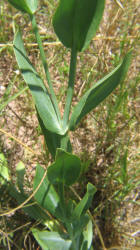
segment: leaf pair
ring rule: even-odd
[[[70,199],[65,205],[65,206],[61,203],[61,199],[54,188],[57,183],[57,187],[62,184],[65,186],[69,186],[76,182],[80,174],[81,170],[81,166],[80,159],[76,156],[68,153],[61,149],[57,149],[56,158],[55,162],[49,167],[48,166],[47,177],[41,182],[45,171],[40,165],[37,166],[36,173],[34,181],[34,192],[40,183],[42,183],[35,195],[36,200],[39,205],[47,210],[54,216],[62,222],[66,228],[68,233],[61,235],[56,232],[41,231],[37,230],[38,229],[33,230],[33,234],[36,239],[40,245],[44,249],[54,249],[57,245],[57,249],[73,249],[74,240],[77,247],[77,249],[90,249],[92,241],[92,223],[87,213],[92,201],[94,195],[96,191],[96,189],[90,182],[87,186],[87,191],[85,195],[81,201],[77,204]],[[72,232],[73,236],[71,239],[69,229],[71,227],[70,231]]]
[[[78,240],[78,242],[80,246],[79,248],[73,248],[72,244],[72,240],[66,238],[67,235],[61,234],[57,232],[39,231],[41,230],[36,229],[32,229],[32,232],[35,238],[43,250],[55,250],[53,249],[62,250],[71,250],[75,249],[85,250],[91,250],[93,249],[91,245],[92,243],[92,236],[93,238],[92,231],[92,223],[93,222],[89,221],[82,235]],[[77,246],[78,247],[78,243]]]
[[[37,110],[41,119],[42,120],[46,130],[47,130],[58,135],[63,135],[67,132],[63,130],[62,125],[58,120],[52,101],[48,92],[42,80],[35,70],[28,58],[24,47],[20,32],[17,32],[14,41],[14,49],[16,57],[19,67],[26,82],[27,82],[33,96]],[[86,92],[74,109],[69,123],[69,129],[74,131],[77,125],[84,116],[92,110],[104,100],[117,86],[124,78],[127,72],[128,68],[130,64],[131,54],[131,50],[123,60],[113,71],[93,85],[93,87]]]
[[[80,159],[76,156],[72,154],[68,153],[61,149],[57,149],[56,158],[55,162],[50,166],[48,168],[47,172],[47,176],[43,181],[39,189],[35,195],[35,197],[38,203],[54,215],[56,215],[55,213],[59,210],[60,206],[60,200],[58,195],[57,194],[53,185],[57,185],[61,184],[65,186],[69,186],[75,183],[78,179],[80,175],[81,171],[81,164]],[[88,184],[87,187],[87,192],[83,199],[81,201],[71,214],[75,221],[75,218],[80,218],[81,215],[86,212],[89,207],[90,203],[91,205],[91,200],[93,196],[96,191],[92,184]],[[39,165],[37,165],[36,173],[34,181],[34,190],[35,190],[41,181],[45,172],[45,170]]]

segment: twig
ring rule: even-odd
[[[15,212],[20,209],[24,207],[23,206],[29,202],[34,196],[39,189],[46,176],[47,172],[47,170],[46,170],[39,184],[33,192],[25,201],[15,208],[10,210],[10,211],[0,214],[0,217],[7,216],[5,215],[10,215],[10,214]]]
[[[101,243],[103,250],[107,250],[107,248],[105,246],[102,235],[99,228],[92,215],[91,216],[91,212],[90,214],[91,218],[94,224],[96,229]]]
[[[123,37],[121,38],[117,38],[114,36],[102,37],[104,36],[98,36],[94,38],[93,37],[93,41],[104,40],[112,40],[119,41],[123,41],[124,38]],[[61,45],[61,42],[53,41],[55,42],[43,42],[43,45],[46,46],[56,46]],[[0,47],[4,47],[7,46],[5,47],[13,46],[13,44],[11,43],[0,43]],[[26,43],[26,46],[29,47],[36,47],[39,45],[36,43]],[[135,39],[139,36],[127,36],[127,38],[131,40],[131,39]]]
[[[121,0],[115,0],[117,4],[118,4],[121,9],[125,9],[124,8],[121,2],[119,1]]]
[[[20,144],[29,151],[36,155],[38,154],[38,153],[34,151],[25,144],[15,137],[9,133],[8,133],[4,130],[1,128],[0,127],[0,132],[11,138],[16,141],[16,142]]]
[[[88,211],[88,212],[92,221],[93,221],[93,223],[95,226],[100,240],[103,250],[107,250],[107,248],[105,246],[102,235],[101,234],[100,230],[93,217],[89,210]],[[77,193],[71,186],[70,188],[76,197],[80,200],[81,200],[81,198]]]

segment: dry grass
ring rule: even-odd
[[[120,1],[115,1],[107,0],[104,17],[99,30],[89,49],[84,53],[79,53],[75,94],[72,104],[75,104],[83,93],[96,81],[112,69],[129,49],[133,48],[133,58],[131,66],[124,84],[119,88],[97,108],[86,117],[81,123],[79,127],[71,136],[74,152],[78,154],[88,167],[86,172],[79,185],[76,189],[79,194],[83,195],[84,191],[83,188],[89,180],[97,187],[97,191],[91,211],[101,235],[99,238],[99,232],[95,228],[94,243],[94,248],[98,250],[103,248],[101,241],[101,237],[107,249],[140,249],[140,196],[139,189],[140,185],[139,180],[140,175],[139,148],[139,92],[140,70],[140,5],[138,0],[121,1],[123,6],[120,6]],[[37,162],[44,166],[48,164],[51,160],[44,150],[43,141],[43,137],[39,128],[32,99],[30,94],[27,90],[4,108],[0,114],[0,144],[0,148],[7,158],[9,167],[12,173],[13,181],[15,174],[15,166],[21,159],[26,167],[26,180],[32,183],[35,167]],[[0,87],[0,95],[2,102],[6,101],[9,97],[18,92],[25,84],[18,73],[18,69],[12,49],[10,45],[3,47],[2,44],[12,43],[13,37],[13,22],[18,22],[21,26],[29,54],[32,61],[43,77],[43,72],[34,38],[30,30],[31,26],[28,22],[28,18],[23,19],[21,15],[6,4],[5,1],[1,0],[0,7],[1,14],[0,21]],[[41,33],[45,46],[46,55],[49,59],[50,69],[57,96],[60,101],[60,108],[62,113],[64,107],[65,99],[64,97],[68,74],[69,52],[58,41],[50,25],[55,2],[42,0],[40,9],[38,13],[38,20]],[[38,249],[32,237],[29,233],[30,223],[32,224],[20,210],[12,216],[3,217],[0,223],[0,227],[1,239],[4,238],[6,247],[1,240],[1,249],[16,249],[18,244],[25,249]],[[128,190],[120,182],[121,169],[123,162],[125,151],[128,151],[127,164],[127,172],[129,181],[132,182]],[[1,202],[1,211],[14,207],[17,205],[6,195]],[[24,146],[9,135],[3,132],[4,131],[9,133],[27,146]],[[4,92],[11,86],[7,96],[4,96]],[[29,152],[28,147],[32,149],[35,152]],[[15,233],[11,234],[16,229]]]

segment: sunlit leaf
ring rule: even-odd
[[[24,163],[20,161],[17,165],[16,168],[17,180],[17,184],[20,191],[23,192],[24,177],[25,173],[25,167]]]
[[[0,184],[4,184],[3,185],[8,181],[10,180],[10,175],[8,167],[8,164],[6,159],[4,155],[5,154],[0,153]]]
[[[124,58],[123,60],[113,71],[93,85],[93,87],[88,90],[83,96],[75,107],[72,113],[71,120],[70,118],[69,128],[70,130],[74,130],[82,118],[97,106],[117,87],[119,83],[123,81],[125,77],[129,67],[131,59],[131,50]]]
[[[37,110],[44,124],[45,128],[54,133],[59,134],[65,134],[65,132],[61,127],[58,120],[54,107],[49,94],[42,80],[32,65],[27,56],[22,39],[20,32],[18,31],[15,36],[14,43],[14,50],[19,67],[22,73],[22,75],[25,81],[28,85],[31,91]]]
[[[93,236],[93,232],[92,228],[93,228],[92,222],[90,219],[84,231],[83,232],[83,249],[81,246],[81,250],[85,250],[84,244],[88,245],[87,246],[87,248],[85,249],[90,250],[91,248],[91,247]]]
[[[95,34],[97,30],[102,17],[105,3],[105,0],[80,0],[74,1],[76,0],[60,0],[59,5],[57,9],[53,19],[53,23],[54,29],[57,35],[60,40],[66,47],[71,48],[75,47],[77,49],[76,50],[80,51],[86,48]]]
[[[35,194],[35,198],[41,207],[45,208],[47,210],[53,215],[57,217],[61,217],[61,214],[60,201],[59,197],[55,190],[49,181],[47,177],[44,177],[46,178],[42,181],[43,176],[44,176],[45,170],[38,164],[36,168],[36,174],[34,180],[34,186],[33,184],[34,190],[40,185],[39,189],[38,190]],[[40,184],[41,182],[41,185]]]
[[[44,250],[69,250],[72,242],[70,241],[72,240],[69,240],[64,238],[63,239],[61,235],[56,232],[40,231],[36,229],[33,229],[32,232],[35,238],[39,244],[42,248]]]

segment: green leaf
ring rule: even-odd
[[[49,180],[52,184],[61,183],[62,183],[68,186],[71,185],[76,182],[79,177],[81,169],[81,164],[80,159],[76,156],[66,152],[65,151],[61,149],[57,149],[56,160],[48,169],[47,175]]]
[[[96,190],[95,186],[94,186],[90,183],[88,183],[87,187],[87,191],[84,197],[83,198],[78,204],[75,208],[73,213],[73,217],[76,218],[80,218],[82,214],[86,213],[86,212],[89,208],[91,204],[93,197],[96,192]]]
[[[19,67],[22,73],[23,77],[25,81],[28,85],[30,89],[35,102],[36,107],[39,114],[44,124],[45,128],[54,133],[59,134],[65,134],[66,131],[64,131],[59,123],[56,113],[54,108],[49,94],[42,80],[35,70],[28,58],[25,50],[21,35],[19,31],[18,31],[15,36],[14,43],[14,50]]]
[[[54,249],[61,250],[69,250],[72,242],[70,241],[72,240],[67,240],[63,238],[62,237],[61,235],[56,232],[40,231],[36,229],[32,229],[32,232],[35,238],[43,250],[56,250]]]
[[[70,199],[67,201],[66,210],[67,216],[67,220],[71,220],[74,208],[75,208],[76,204],[76,202]]]
[[[83,232],[83,246],[86,242],[87,246],[87,250],[90,250],[91,248],[92,241],[93,237],[93,233],[92,226],[93,228],[92,222],[90,219],[84,231]],[[81,247],[81,250],[85,250],[85,248],[83,247]]]
[[[20,191],[23,192],[24,177],[25,173],[25,167],[24,163],[20,161],[17,165],[16,168],[17,180],[17,184]]]
[[[128,68],[130,64],[131,54],[131,50],[124,58],[123,60],[113,71],[93,85],[93,87],[86,92],[75,107],[71,116],[71,118],[69,124],[69,128],[70,130],[74,130],[76,127],[76,126],[84,116],[97,106],[113,91],[124,78],[128,70]]]
[[[127,164],[128,150],[126,150],[122,158],[121,163],[121,174],[119,179],[120,183],[124,185],[125,186],[127,186],[128,182],[128,177],[127,168]]]
[[[85,229],[90,219],[88,214],[86,213],[84,214],[80,217],[80,220],[79,217],[78,217],[74,219],[73,220],[70,225],[71,225],[72,231],[73,229],[73,233],[75,240],[77,237],[77,243],[79,246],[79,242],[80,243],[78,238],[79,238]],[[79,247],[76,248],[79,249]]]
[[[34,14],[37,9],[38,1],[39,0],[8,0],[10,4],[14,5],[12,6],[19,10],[23,12],[28,13],[30,15]]]
[[[7,183],[7,181],[10,181],[10,176],[9,172],[8,165],[7,161],[4,155],[5,154],[0,153],[0,184],[2,184],[3,185]]]
[[[95,35],[102,17],[105,3],[105,0],[60,0],[59,5],[57,9],[53,19],[53,23],[54,29],[57,35],[60,40],[66,47],[71,48],[75,47],[77,51],[80,51],[85,49],[89,44],[94,35]]]
[[[47,210],[53,215],[56,217],[60,218],[62,214],[61,211],[62,211],[60,207],[60,200],[58,195],[53,187],[50,183],[47,177],[43,180],[43,181],[41,185],[35,195],[35,198],[36,200],[39,204],[41,206]],[[43,176],[44,176],[45,170],[38,164],[36,168],[36,174],[34,180],[34,184],[33,186],[34,190],[35,190],[42,180]]]

